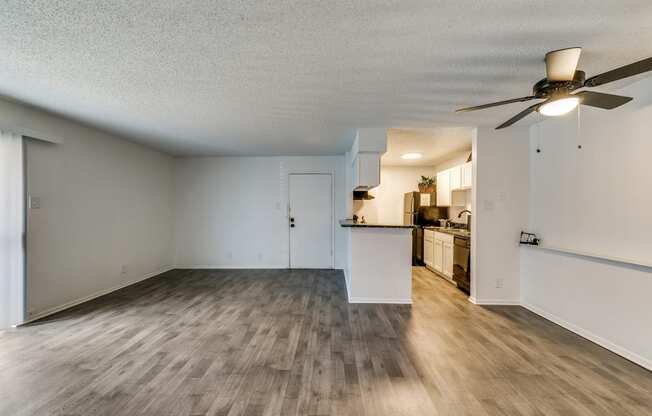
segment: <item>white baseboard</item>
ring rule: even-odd
[[[557,316],[531,304],[521,303],[521,306],[542,317],[603,347],[639,365],[647,369],[652,371],[652,361],[626,349],[583,328],[569,322]]]
[[[216,269],[223,270],[232,269],[236,270],[245,269],[289,269],[287,265],[280,266],[278,265],[255,265],[249,266],[227,265],[175,265],[173,269]]]
[[[249,266],[235,265],[175,265],[172,269],[179,269],[196,270],[200,269],[233,270],[249,270],[247,269],[256,270],[258,269],[263,270],[265,269],[270,270],[344,270],[337,267],[330,268],[308,269],[292,269],[286,265],[253,265]]]
[[[518,301],[507,299],[478,299],[473,297],[469,297],[468,300],[472,303],[478,305],[490,306],[491,305],[496,305],[517,306],[522,304]]]
[[[113,287],[95,292],[87,296],[70,301],[58,306],[53,307],[37,313],[31,316],[24,322],[16,326],[18,327],[27,324],[72,307],[121,289],[174,269],[176,267],[169,266],[163,269],[129,281]]]

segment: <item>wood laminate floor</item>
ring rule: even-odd
[[[415,269],[413,305],[348,305],[342,273],[337,271],[239,270],[174,270],[20,329],[0,332],[0,415],[375,415],[652,415],[652,373],[519,307],[479,307],[468,302],[461,292],[425,269]]]

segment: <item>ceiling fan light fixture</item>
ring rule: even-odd
[[[541,114],[548,116],[558,116],[566,114],[576,108],[579,103],[579,97],[566,97],[549,102],[541,106],[538,110]]]
[[[546,66],[546,77],[535,83],[532,89],[532,95],[475,106],[456,109],[456,112],[466,112],[486,109],[498,106],[537,99],[546,100],[530,106],[495,128],[499,130],[510,126],[534,112],[538,112],[547,116],[558,116],[568,113],[576,108],[579,104],[608,110],[622,106],[634,98],[629,97],[583,90],[578,92],[575,91],[585,88],[592,88],[652,71],[652,57],[641,60],[594,76],[586,79],[584,71],[576,69],[581,52],[581,48],[577,47],[552,51],[546,54],[545,60]]]
[[[414,152],[409,152],[411,153],[406,153],[401,156],[402,159],[407,160],[417,160],[422,158],[424,156],[420,153]]]

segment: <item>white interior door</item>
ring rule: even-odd
[[[333,229],[332,174],[289,174],[289,206],[290,268],[333,268]]]

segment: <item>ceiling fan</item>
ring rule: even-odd
[[[648,58],[586,79],[584,71],[576,70],[582,48],[574,47],[548,52],[545,57],[546,69],[546,77],[533,85],[533,95],[488,104],[458,109],[456,112],[468,112],[513,103],[540,99],[545,100],[528,107],[496,128],[501,129],[511,125],[533,112],[537,111],[544,115],[553,116],[565,114],[572,110],[579,104],[591,106],[610,110],[631,101],[633,97],[628,97],[589,91],[572,92],[582,88],[591,88],[629,77],[652,70],[652,58]]]

